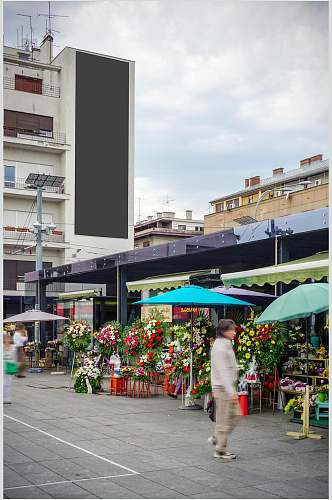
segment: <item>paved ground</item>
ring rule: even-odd
[[[133,399],[105,395],[78,395],[68,388],[70,380],[67,376],[34,375],[14,380],[14,403],[4,407],[4,498],[233,498],[328,498],[328,441],[326,431],[322,431],[326,439],[296,441],[284,436],[287,430],[297,430],[298,426],[289,422],[289,418],[280,414],[273,416],[269,413],[245,417],[233,435],[231,449],[238,454],[238,460],[225,464],[212,457],[212,449],[206,441],[213,426],[204,412],[179,411],[179,402],[161,397],[157,399]]]

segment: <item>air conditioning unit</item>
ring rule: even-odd
[[[235,208],[235,204],[233,203],[231,203],[227,206],[227,210],[228,208],[229,210]]]
[[[317,186],[321,185],[322,181],[321,179],[317,179],[314,181],[314,185]]]

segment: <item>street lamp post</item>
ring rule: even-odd
[[[51,234],[56,227],[54,224],[48,224],[43,227],[43,201],[42,196],[44,187],[55,187],[57,188],[62,186],[64,181],[64,177],[45,174],[30,173],[25,182],[28,188],[37,190],[36,199],[36,209],[37,221],[33,224],[34,232],[36,239],[36,263],[35,267],[36,271],[42,271],[43,267],[43,233]],[[38,280],[36,290],[36,300],[35,309],[40,309],[41,305],[41,293],[40,280]],[[40,338],[40,323],[36,321],[35,328],[35,342],[39,344]]]

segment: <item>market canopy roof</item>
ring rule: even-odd
[[[329,265],[328,252],[320,252],[312,256],[282,264],[240,272],[221,275],[221,279],[225,286],[254,286],[252,285],[262,286],[266,284],[274,285],[279,282],[288,284],[294,281],[302,283],[309,279],[319,281],[323,278],[328,277],[329,271]]]
[[[208,271],[199,271],[195,272],[181,274],[170,274],[162,276],[158,276],[146,279],[131,282],[127,282],[127,288],[129,292],[133,292],[147,290],[166,290],[181,287],[190,284],[190,278],[194,276],[205,275]]]
[[[221,306],[252,306],[253,304],[220,293],[214,292],[202,287],[194,285],[189,285],[146,299],[134,303],[137,304],[159,304],[182,305],[186,305],[191,306],[195,305],[208,307]]]

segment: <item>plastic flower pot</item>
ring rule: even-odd
[[[246,394],[240,394],[239,397],[239,402],[241,410],[242,416],[247,416],[248,414],[248,395]]]
[[[325,402],[326,398],[326,393],[322,392],[318,392],[317,397],[318,401],[323,402]]]

